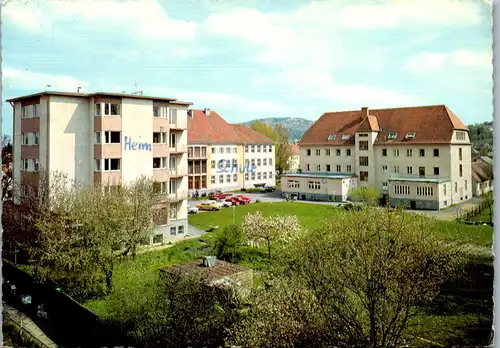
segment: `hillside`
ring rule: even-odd
[[[290,140],[299,140],[308,128],[312,125],[313,121],[301,118],[283,117],[277,118],[270,118],[260,119],[249,121],[242,124],[249,126],[256,121],[260,121],[266,123],[273,128],[277,124],[281,124],[290,131]]]

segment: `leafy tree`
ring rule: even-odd
[[[296,237],[302,229],[299,221],[296,216],[286,216],[264,217],[260,211],[253,214],[249,213],[243,218],[242,229],[248,241],[258,245],[264,243],[267,245],[268,253],[268,257],[271,258],[272,254],[271,248],[273,243],[279,241],[289,241]]]
[[[2,201],[10,197],[12,193],[11,191],[12,189],[12,153],[13,147],[11,139],[9,135],[4,135],[2,142]]]
[[[261,121],[257,121],[251,124],[251,128],[269,138],[275,142],[275,166],[278,172],[282,172],[288,170],[290,166],[290,162],[292,154],[289,139],[290,135],[288,130],[283,126],[281,124],[277,124],[274,128],[270,126],[266,123]]]
[[[359,187],[349,191],[348,195],[348,199],[354,202],[360,202],[365,204],[369,206],[378,206],[380,198],[380,192],[377,188],[373,187]]]
[[[225,227],[223,231],[219,231],[215,236],[214,245],[214,250],[218,258],[230,262],[234,262],[239,247],[244,244],[244,240],[245,236],[242,231],[240,227],[236,225],[230,225]]]
[[[494,201],[493,192],[491,191],[483,195],[483,201],[486,205],[489,211],[489,223],[491,224],[493,223],[494,205]]]
[[[460,248],[453,244],[445,244],[435,239],[428,218],[399,211],[392,213],[382,209],[366,208],[361,211],[344,212],[321,228],[310,233],[302,234],[277,255],[283,267],[273,270],[273,281],[269,282],[269,289],[262,289],[257,293],[247,317],[233,330],[233,340],[244,346],[264,346],[287,347],[295,346],[338,347],[395,347],[402,344],[411,318],[418,303],[429,301],[439,293],[441,285],[448,279],[456,274],[464,259]]]

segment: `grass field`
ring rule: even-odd
[[[471,273],[467,275],[467,284],[451,284],[449,292],[444,295],[455,311],[432,311],[422,312],[414,321],[423,337],[429,340],[443,344],[462,341],[457,341],[464,332],[476,330],[482,338],[490,326],[492,303],[489,307],[492,295],[492,258],[488,256],[491,252],[493,229],[489,226],[471,226],[453,222],[428,220],[433,224],[436,235],[445,240],[454,240],[471,245],[478,250],[477,260],[471,261]],[[113,314],[110,305],[126,292],[130,296],[138,296],[157,280],[160,267],[198,258],[211,253],[212,232],[200,238],[180,243],[167,249],[137,255],[136,261],[128,260],[116,266],[114,276],[114,291],[108,296],[98,300],[89,301],[84,305],[105,319]],[[256,203],[235,207],[235,223],[240,224],[245,215],[260,210],[265,216],[286,215],[296,215],[303,226],[309,229],[320,227],[326,219],[334,218],[339,213],[339,209],[329,205],[289,202],[278,203]],[[224,209],[216,212],[201,213],[189,216],[189,223],[201,229],[205,229],[213,225],[218,225],[220,230],[233,222],[233,209]],[[270,261],[267,260],[265,250],[243,247],[242,252],[243,256],[238,263],[258,270],[265,268]],[[466,342],[477,343],[476,335]],[[480,284],[481,289],[475,289]]]
[[[484,221],[488,222],[490,218],[490,208],[485,208],[478,214],[469,219],[471,221]],[[492,217],[494,220],[494,213]]]

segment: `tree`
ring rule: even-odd
[[[264,310],[251,310],[248,316],[235,331],[266,332],[280,332],[281,336],[297,340],[289,342],[288,346],[300,346],[311,337],[315,337],[315,346],[360,347],[395,347],[401,344],[416,304],[429,301],[438,294],[443,283],[458,272],[464,260],[461,248],[454,244],[445,244],[435,238],[428,218],[399,210],[393,213],[381,209],[365,208],[361,211],[343,212],[320,229],[301,235],[277,255],[284,266],[278,271],[285,284],[280,286],[292,294],[292,301],[284,300],[278,296],[268,298],[267,308],[278,307],[272,310],[279,315],[276,320],[266,319]],[[261,335],[257,342],[250,342],[255,346],[269,346],[268,337]]]
[[[264,217],[260,211],[253,214],[249,213],[243,218],[242,229],[247,239],[247,240],[258,245],[264,243],[267,245],[268,253],[268,257],[271,258],[272,256],[271,248],[273,243],[279,241],[289,241],[296,237],[302,229],[299,221],[296,216],[286,216]]]
[[[487,207],[489,212],[489,223],[491,224],[493,223],[494,205],[494,200],[493,193],[494,192],[490,191],[483,195],[483,201]]]
[[[276,142],[278,141],[278,135],[275,130],[271,126],[264,122],[260,121],[256,121],[251,124],[250,128],[262,134],[272,140]]]
[[[230,225],[225,227],[223,231],[216,232],[214,243],[214,250],[218,258],[230,262],[234,262],[236,257],[238,248],[244,243],[244,235],[240,227],[236,225]]]
[[[292,149],[290,145],[289,139],[290,135],[288,130],[280,124],[275,125],[275,131],[278,135],[278,140],[276,146],[276,168],[279,173],[282,173],[290,168],[290,164],[292,153]]]
[[[365,204],[369,206],[378,206],[380,199],[380,192],[377,188],[373,187],[358,187],[349,191],[348,195],[348,199],[354,202],[360,202]]]
[[[2,201],[8,198],[11,198],[12,192],[12,160],[12,152],[13,148],[11,139],[9,135],[4,135],[2,142]]]

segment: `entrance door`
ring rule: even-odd
[[[416,201],[412,200],[411,202],[410,200],[410,209],[415,210],[416,208]]]

